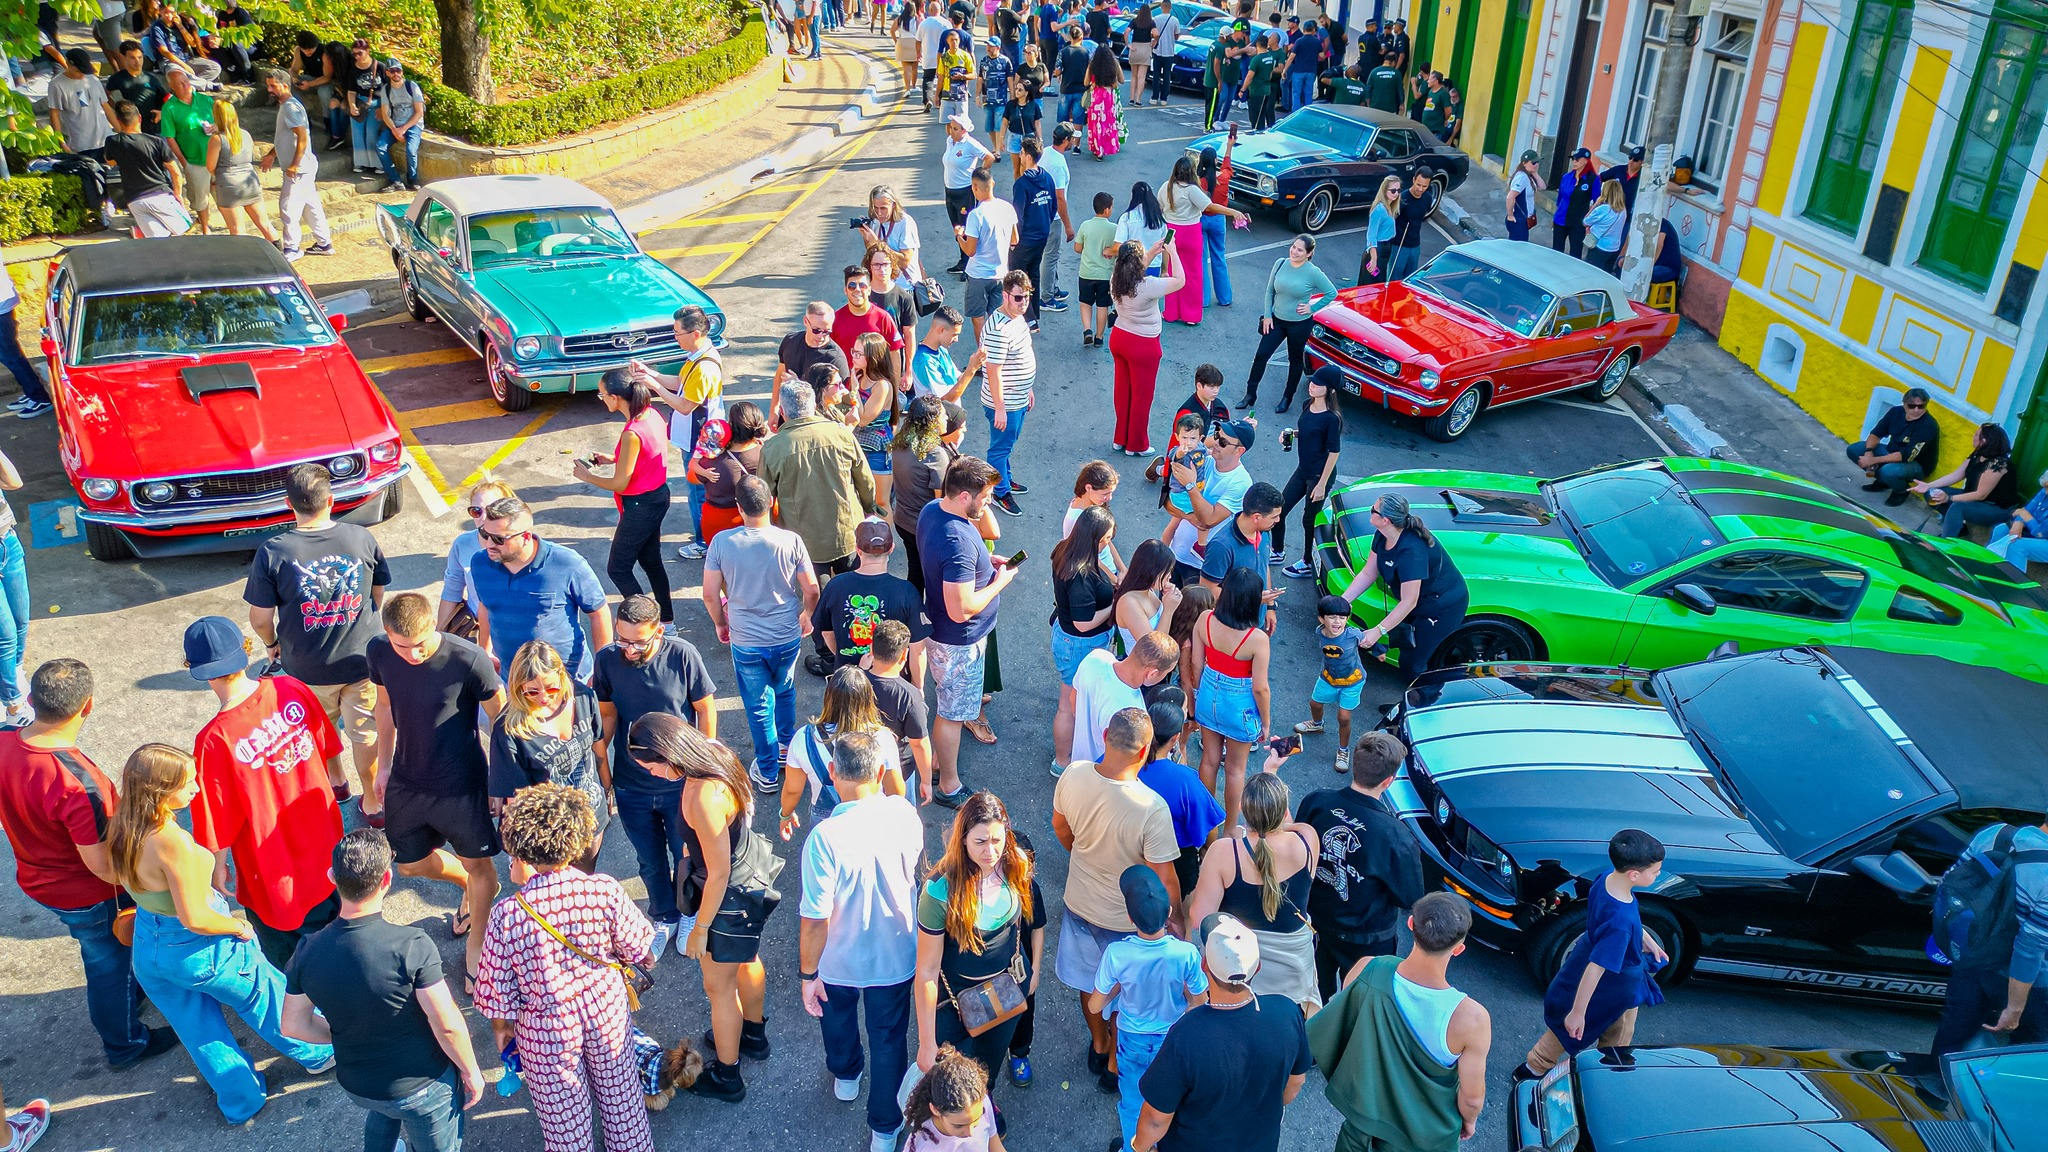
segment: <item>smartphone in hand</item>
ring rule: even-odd
[[[1296,734],[1271,738],[1268,742],[1269,751],[1274,755],[1284,758],[1297,754],[1301,751],[1303,744],[1301,735]]]
[[[1028,558],[1028,552],[1021,549],[1001,562],[1005,567],[1014,569],[1020,567]]]

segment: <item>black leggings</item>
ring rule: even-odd
[[[934,1037],[938,1045],[951,1045],[963,1054],[983,1064],[992,1085],[1001,1079],[1006,1057],[1014,1047],[1014,1037],[1020,1022],[1028,1017],[1029,1011],[1000,1024],[977,1036],[969,1036],[956,1008],[950,1002],[937,1007],[934,1019]]]
[[[1320,476],[1322,465],[1318,463],[1313,473],[1299,467],[1288,481],[1282,492],[1283,506],[1280,519],[1272,530],[1271,551],[1274,556],[1283,556],[1286,550],[1285,539],[1287,518],[1296,504],[1305,502],[1301,521],[1304,541],[1302,561],[1311,564],[1314,545],[1313,528],[1315,519],[1324,506],[1325,500],[1309,498],[1307,494]]]
[[[1016,1019],[1016,1027],[1009,1040],[1009,1055],[1014,1058],[1028,1057],[1035,1034],[1035,992],[1027,998],[1027,1010]]]
[[[1414,642],[1400,650],[1398,669],[1405,685],[1411,683],[1429,669],[1437,651],[1448,637],[1463,624],[1470,600],[1462,596],[1458,601],[1432,605],[1418,604],[1408,620],[1413,625]]]
[[[646,574],[651,593],[658,604],[662,622],[672,622],[674,617],[670,585],[660,551],[664,521],[671,504],[671,492],[665,483],[644,493],[622,496],[619,522],[615,530],[607,564],[607,573],[618,590],[625,596],[639,594],[644,590],[632,571],[636,561]]]
[[[1246,386],[1246,408],[1256,401],[1258,387],[1271,356],[1285,342],[1288,355],[1288,376],[1282,400],[1283,404],[1290,403],[1296,392],[1305,367],[1305,347],[1313,321],[1312,317],[1303,317],[1291,320],[1269,315],[1271,329],[1261,335]]]
[[[925,583],[917,541],[916,533],[896,525],[895,530],[903,545],[908,568],[906,576],[922,597],[925,590]]]

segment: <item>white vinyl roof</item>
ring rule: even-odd
[[[576,181],[553,175],[491,175],[438,180],[421,190],[417,198],[433,197],[444,201],[460,216],[527,209],[576,207],[595,207],[609,210],[613,207],[607,199]]]
[[[1615,317],[1626,317],[1632,314],[1630,303],[1621,283],[1617,278],[1567,254],[1536,243],[1504,239],[1482,239],[1452,246],[1448,251],[1460,253],[1518,276],[1560,297],[1593,291],[1608,292]]]

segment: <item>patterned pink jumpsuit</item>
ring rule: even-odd
[[[614,968],[592,965],[560,944],[514,900],[505,899],[492,909],[481,953],[474,1005],[486,1018],[514,1021],[522,1077],[541,1125],[545,1152],[589,1152],[593,1148],[590,1097],[595,1092],[608,1152],[654,1152],[640,1079],[629,1039],[631,1020],[624,981]],[[591,956],[649,963],[653,928],[612,877],[567,870],[535,876],[520,890],[535,911]]]

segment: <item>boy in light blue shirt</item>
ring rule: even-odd
[[[1192,1005],[1203,1001],[1210,985],[1195,946],[1165,933],[1171,904],[1160,876],[1148,865],[1132,865],[1120,875],[1120,888],[1137,934],[1112,942],[1104,949],[1087,1005],[1090,1012],[1107,1015],[1113,1008],[1117,1026],[1116,1070],[1103,1076],[1101,1086],[1119,1092],[1118,1114],[1126,1149],[1131,1143],[1143,1102],[1138,1083],[1157,1054],[1169,1028]]]

